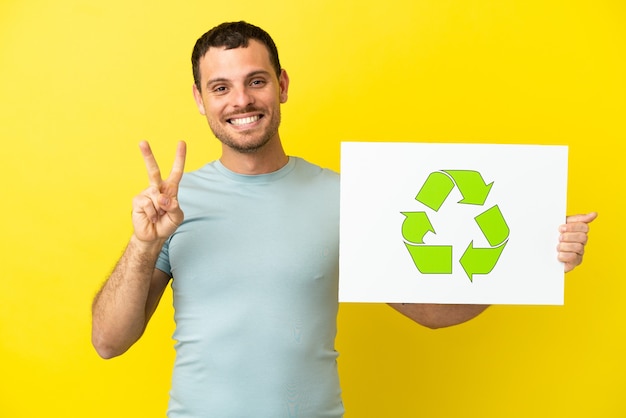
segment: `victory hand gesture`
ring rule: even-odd
[[[178,143],[175,160],[172,169],[168,178],[163,181],[160,170],[148,142],[142,141],[139,146],[144,159],[148,174],[150,186],[133,199],[132,218],[135,236],[141,241],[150,242],[167,239],[183,221],[184,215],[178,204],[177,196],[179,184],[183,174],[186,154],[186,144],[182,141]]]

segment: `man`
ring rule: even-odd
[[[193,94],[199,110],[222,145],[221,159],[183,176],[186,145],[180,142],[169,178],[163,179],[147,142],[140,143],[151,185],[133,200],[134,233],[118,264],[94,300],[92,341],[97,351],[104,359],[120,355],[140,338],[170,279],[174,293],[176,356],[168,414],[172,417],[339,417],[343,416],[334,345],[336,331],[339,222],[339,175],[285,154],[279,137],[280,105],[288,100],[289,77],[281,67],[274,42],[265,31],[243,22],[221,24],[197,40],[192,57],[194,79]],[[487,306],[398,304],[393,307],[419,323],[432,328],[459,324],[481,313]],[[581,262],[589,225],[596,214],[573,216],[562,227],[558,255],[568,272]]]

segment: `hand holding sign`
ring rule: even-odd
[[[592,212],[587,214],[568,216],[565,224],[560,226],[559,230],[561,234],[559,238],[560,241],[557,248],[559,261],[564,262],[564,271],[569,272],[581,263],[584,252],[584,249],[588,239],[589,225],[597,216],[597,212]]]

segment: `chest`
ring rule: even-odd
[[[185,221],[171,239],[169,249],[174,291],[180,297],[201,295],[201,299],[239,294],[260,295],[278,295],[307,292],[327,294],[336,293],[339,243],[339,209],[337,201],[303,189],[284,193],[258,188],[238,190],[229,193],[197,195],[192,202],[181,202],[185,215]]]

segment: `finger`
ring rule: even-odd
[[[162,194],[159,198],[159,202],[161,206],[165,211],[164,213],[169,219],[174,226],[178,227],[182,222],[184,218],[184,214],[180,208],[177,199],[166,196]]]
[[[592,212],[587,214],[568,216],[565,224],[559,226],[559,232],[585,232],[585,233],[589,231],[589,224],[598,217],[596,212]]]
[[[157,201],[159,209],[163,214],[177,209],[178,207],[178,202],[176,198],[162,192],[158,197]]]
[[[143,195],[139,195],[134,198],[133,203],[133,214],[142,214],[153,223],[157,222],[159,215],[159,207],[155,206],[155,202],[149,196]]]
[[[582,261],[581,259],[578,260],[575,261],[577,262],[564,262],[564,272],[567,273],[571,271],[583,262]]]
[[[580,264],[582,261],[582,256],[579,254],[572,252],[560,252],[559,254],[558,252],[558,257],[559,261],[576,265]]]
[[[578,223],[576,222],[590,223],[595,219],[596,219],[598,215],[597,212],[591,212],[587,214],[581,214],[569,216],[566,219],[566,223]]]
[[[567,233],[584,233],[584,234],[588,233],[590,229],[588,224],[583,222],[578,222],[576,223],[571,223],[565,224],[560,226],[559,231],[564,234]]]
[[[175,158],[172,169],[168,178],[167,181],[177,185],[180,181],[183,176],[186,156],[186,144],[184,141],[180,141],[178,144]]]
[[[584,232],[569,232],[565,233],[562,233],[559,237],[559,242],[579,243],[583,245],[587,243],[588,239],[588,235]]]
[[[571,253],[580,255],[584,255],[585,246],[583,244],[579,243],[575,243],[563,242],[565,243],[560,243],[558,244],[557,249],[558,253]]]
[[[564,263],[564,272],[566,273],[573,270],[574,268],[582,263],[582,256],[574,253],[559,253],[558,260]]]
[[[141,141],[139,145],[145,164],[148,174],[149,181],[151,186],[159,187],[162,182],[162,179],[159,167],[153,154],[149,144],[147,141]]]

